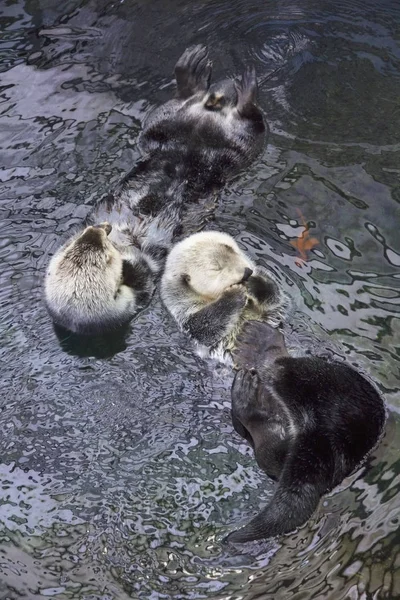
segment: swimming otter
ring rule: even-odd
[[[190,236],[175,245],[168,256],[161,284],[161,297],[166,307],[175,319],[182,330],[197,342],[200,351],[225,362],[230,362],[230,353],[236,345],[236,338],[244,322],[250,319],[266,320],[276,326],[281,322],[287,300],[269,272],[253,264],[247,256],[242,252],[233,238],[227,234],[214,231],[204,231]]]
[[[232,387],[232,419],[235,430],[250,443],[254,450],[257,463],[271,478],[278,481],[277,488],[269,505],[246,525],[225,538],[228,542],[240,543],[274,536],[290,532],[305,523],[316,509],[320,498],[358,468],[383,435],[386,413],[384,402],[371,383],[348,365],[315,357],[293,358],[288,355],[282,333],[265,323],[250,322],[243,329],[234,358],[239,368]]]
[[[98,205],[89,216],[83,229],[75,233],[56,253],[50,262],[45,281],[45,299],[49,312],[56,324],[76,333],[90,334],[117,327],[128,321],[150,301],[174,236],[179,232],[179,225],[184,205],[223,185],[227,177],[252,161],[264,143],[266,129],[261,111],[256,104],[257,84],[254,69],[246,69],[240,82],[227,79],[210,86],[211,68],[206,47],[198,45],[187,49],[178,61],[175,68],[178,96],[155,110],[145,125],[140,141],[144,157],[122,182],[117,189]]]

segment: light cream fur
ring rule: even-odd
[[[108,235],[112,227],[106,226],[94,227],[90,226],[70,240],[54,255],[49,264],[45,282],[45,298],[50,311],[56,316],[56,321],[63,322],[64,313],[71,331],[79,331],[85,323],[88,328],[99,319],[106,322],[111,321],[121,315],[134,310],[135,302],[135,295],[132,289],[122,283],[122,272],[123,258],[120,252],[109,239]],[[94,236],[98,243],[92,244],[86,244],[84,239],[89,236]]]
[[[270,273],[254,264],[239,247],[233,238],[227,234],[213,231],[194,234],[174,246],[168,257],[161,285],[162,300],[182,330],[187,332],[199,345],[199,350],[202,355],[209,354],[225,362],[229,361],[229,356],[235,345],[237,336],[244,322],[248,320],[264,320],[277,327],[282,320],[287,299]],[[267,284],[274,284],[274,293],[261,302],[249,291],[248,281],[242,281],[249,269],[253,272],[253,282],[255,277],[260,278]],[[198,319],[195,328],[193,317],[205,316]],[[207,343],[207,338],[213,342]]]

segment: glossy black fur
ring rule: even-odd
[[[381,438],[386,418],[386,410],[383,400],[373,386],[354,369],[343,363],[331,362],[316,357],[296,358],[287,355],[282,334],[264,323],[252,322],[245,327],[235,358],[242,368],[237,372],[232,389],[232,417],[235,430],[251,444],[258,464],[266,473],[278,482],[276,491],[269,505],[245,526],[227,537],[228,542],[245,542],[274,536],[292,531],[307,521],[316,509],[321,496],[332,489],[355,470]]]

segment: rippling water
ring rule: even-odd
[[[209,1],[4,0],[1,4],[1,160],[0,221],[1,399],[0,596],[6,600],[40,598],[110,600],[174,598],[179,599],[393,599],[400,596],[399,471],[400,245],[399,241],[400,159],[400,8],[398,2],[363,0],[328,2],[314,0],[269,2],[257,0]],[[158,300],[135,321],[125,339],[98,340],[85,346],[71,338],[57,338],[42,303],[42,277],[61,236],[83,219],[97,198],[109,189],[138,157],[137,138],[148,110],[171,97],[173,64],[187,44],[208,43],[217,75],[239,73],[247,63],[254,62],[260,79],[260,100],[272,129],[269,144],[258,161],[220,194],[213,226],[231,233],[254,258],[274,269],[294,302],[292,344],[344,357],[375,379],[392,409],[386,438],[369,462],[369,468],[348,479],[322,502],[318,513],[297,533],[228,553],[219,540],[229,529],[257,512],[273,493],[272,484],[256,466],[251,452],[233,431],[229,416],[231,373],[196,359],[187,340],[179,334]]]

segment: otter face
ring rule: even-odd
[[[236,106],[238,99],[238,95],[234,81],[230,79],[227,79],[211,85],[208,91],[204,104],[204,106],[207,110],[220,112],[224,109],[233,108]]]
[[[196,293],[208,299],[215,299],[233,285],[244,283],[251,276],[254,266],[229,235],[218,232],[202,232],[191,236],[176,246],[170,255],[169,263],[177,268],[183,281]]]
[[[216,298],[222,294],[225,290],[233,285],[243,283],[252,275],[252,270],[249,265],[249,261],[229,245],[221,243],[211,248],[198,248],[198,251],[201,256],[193,257],[190,268],[187,273],[189,283],[192,289],[201,295],[212,298]]]
[[[60,249],[51,260],[45,280],[45,294],[47,306],[55,322],[71,330],[79,333],[83,330],[89,330],[92,322],[98,330],[100,324],[119,319],[121,311],[125,316],[128,305],[134,303],[134,297],[132,293],[122,301],[121,296],[127,295],[127,289],[121,294],[123,260],[121,255],[107,237],[112,228],[107,222],[96,226],[90,226]]]

